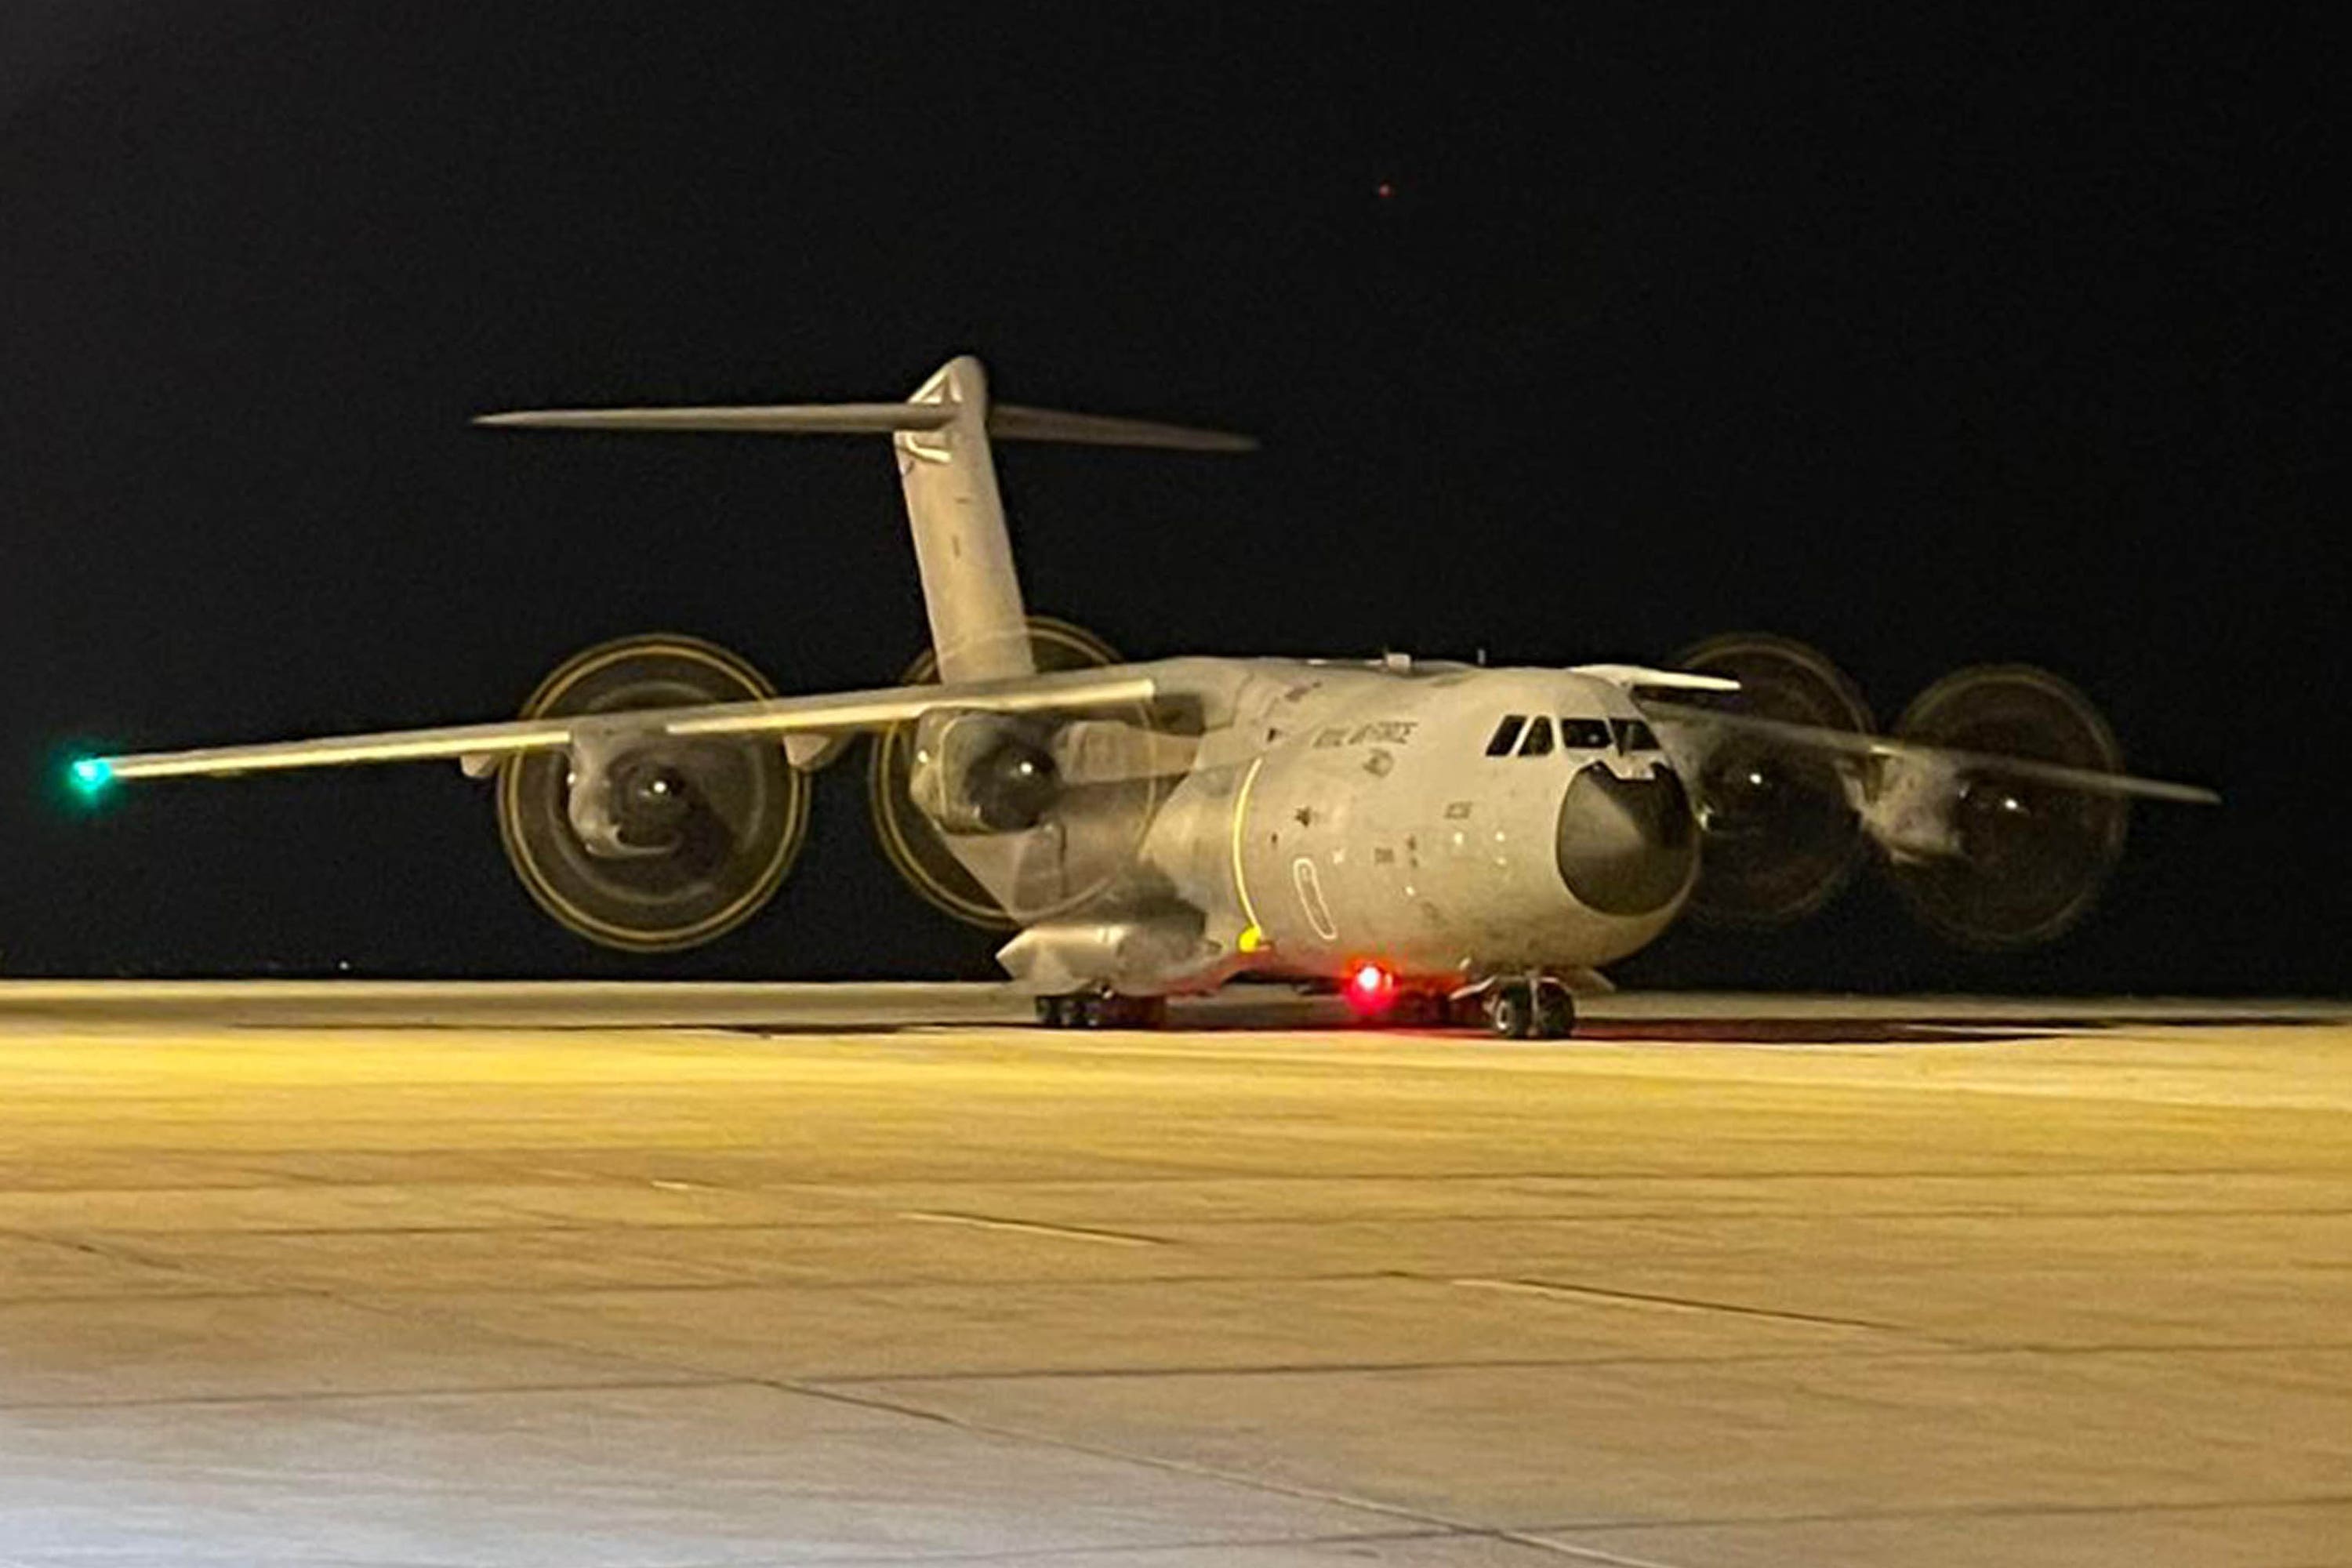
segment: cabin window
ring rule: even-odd
[[[1529,722],[1518,752],[1518,755],[1532,757],[1550,754],[1554,746],[1554,734],[1551,719],[1547,716],[1538,716]]]
[[[1522,715],[1509,715],[1501,720],[1486,747],[1486,754],[1491,757],[1507,756],[1512,752],[1526,724],[1526,717]]]
[[[1564,717],[1559,720],[1559,733],[1562,745],[1568,749],[1583,750],[1607,750],[1612,745],[1613,740],[1608,721],[1596,718],[1575,718]]]

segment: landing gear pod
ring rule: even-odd
[[[1034,726],[975,716],[964,734],[946,731],[936,737],[944,749],[971,750],[954,801],[934,800],[938,813],[927,813],[915,798],[919,724],[900,724],[877,735],[869,756],[868,805],[883,849],[898,874],[926,902],[982,931],[1012,931],[1021,923],[950,851],[939,819],[970,816],[971,831],[1009,832],[1031,826],[1050,808],[1057,780],[1051,750]],[[1055,618],[1032,615],[1027,619],[1034,666],[1040,673],[1103,667],[1118,662],[1118,655],[1096,634]],[[908,667],[900,684],[926,684],[938,679],[937,651],[928,649]]]
[[[561,924],[599,944],[641,952],[682,949],[712,941],[759,912],[781,885],[803,845],[807,826],[808,788],[774,740],[679,739],[630,731],[617,723],[609,735],[583,736],[567,750],[518,755],[500,763],[497,799],[500,835],[511,865],[531,898]],[[525,703],[525,720],[736,701],[774,695],[757,669],[722,647],[695,638],[664,635],[625,638],[592,647],[558,668]]]
[[[1901,838],[1888,841],[1890,876],[1916,914],[1937,932],[1968,947],[1996,950],[2032,946],[2058,937],[2087,913],[2123,847],[2128,815],[2127,798],[2005,773],[1990,763],[1970,767],[1937,790],[1930,841],[1913,853]],[[2121,751],[2111,730],[2087,697],[2067,681],[2037,667],[1979,666],[1950,674],[1926,690],[1904,715],[1897,731],[1901,740],[1967,752],[2005,754],[2105,773],[2123,772]]]
[[[1862,827],[1833,755],[1731,730],[1712,741],[1696,768],[1693,788],[1706,829],[1699,878],[1687,908],[1699,919],[1714,924],[1753,927],[1785,925],[1821,908],[1842,888],[1858,858]],[[1865,734],[1874,730],[1871,714],[1856,686],[1824,656],[1801,642],[1764,634],[1731,634],[1706,640],[1685,651],[1675,662],[1684,669],[1738,679],[1738,694],[1677,694],[1678,700],[1786,722]]]

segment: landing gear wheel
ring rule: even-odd
[[[1566,1038],[1574,1029],[1576,1011],[1573,996],[1563,983],[1548,975],[1530,981],[1507,981],[1496,984],[1485,997],[1484,1005],[1487,1025],[1497,1038]]]
[[[1494,1035],[1501,1038],[1524,1038],[1529,1037],[1534,1022],[1534,1007],[1528,990],[1520,984],[1507,984],[1495,987],[1486,1003],[1487,1021]]]
[[[1564,984],[1555,980],[1546,980],[1537,987],[1532,1032],[1537,1038],[1556,1039],[1568,1037],[1573,1031],[1576,1020],[1576,1009],[1573,996]]]

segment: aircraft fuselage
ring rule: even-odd
[[[1696,825],[1680,779],[1630,700],[1615,683],[1566,671],[1421,663],[1184,658],[1142,667],[1199,716],[1198,746],[1183,772],[1160,780],[1145,801],[1107,802],[1100,830],[1139,837],[1119,873],[1059,908],[1035,909],[1002,956],[1013,973],[1042,984],[1099,983],[1139,994],[1206,988],[1241,973],[1333,980],[1369,962],[1417,987],[1441,988],[1499,973],[1588,969],[1624,956],[1659,935],[1679,910],[1696,872]],[[967,860],[985,879],[1001,866]]]

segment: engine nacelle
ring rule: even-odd
[[[1910,865],[1962,853],[1956,812],[1969,783],[1957,767],[1923,758],[1899,757],[1878,760],[1871,788],[1861,800],[1861,821],[1864,831],[1895,866]]]
[[[600,645],[566,662],[527,700],[523,718],[609,716],[574,728],[574,742],[566,752],[525,753],[500,763],[497,800],[501,837],[519,879],[536,902],[566,928],[604,945],[638,952],[681,949],[711,941],[759,912],[781,885],[805,838],[808,800],[805,784],[774,741],[678,740],[631,726],[630,710],[726,702],[771,696],[773,689],[754,668],[716,645],[679,636],[647,636]]]
[[[1012,870],[994,878],[994,891],[962,860],[982,835],[1020,835],[1041,824],[1070,781],[1067,751],[1082,727],[969,710],[940,710],[877,736],[868,773],[869,807],[881,842],[896,870],[923,899],[962,921],[982,929],[1009,931],[1038,911],[1024,900],[1009,910],[1004,894]],[[1118,661],[1113,650],[1090,632],[1048,617],[1029,617],[1033,658],[1041,672],[1097,667]],[[937,657],[927,650],[904,673],[902,684],[919,684],[937,679]],[[1020,857],[1018,847],[998,845],[997,862]]]
[[[1014,715],[958,710],[933,710],[917,721],[908,788],[915,805],[944,831],[954,834],[1016,832],[1036,826],[1056,796],[1060,782],[1048,725]]]
[[[1898,756],[1883,760],[1864,811],[1864,827],[1885,852],[1890,875],[1916,914],[1941,934],[1969,947],[2004,949],[2035,945],[2062,934],[2088,912],[2123,847],[2129,810],[2126,797],[2053,784],[2027,773],[2005,773],[1996,762],[1958,766]],[[2013,665],[1965,668],[1938,681],[1914,701],[1897,728],[1898,739],[1965,754],[2016,757],[2097,773],[2123,773],[2124,760],[2113,732],[2088,698],[2064,679],[2032,666]]]

